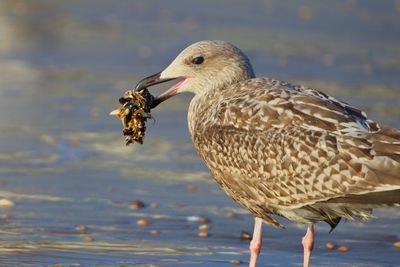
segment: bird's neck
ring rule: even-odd
[[[218,108],[218,104],[224,97],[224,93],[227,89],[225,85],[221,87],[209,88],[210,89],[200,93],[196,94],[192,99],[189,106],[188,115],[188,122],[189,130],[193,138],[195,132],[199,131],[211,122],[214,118],[214,114]]]

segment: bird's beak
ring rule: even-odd
[[[161,78],[161,72],[160,72],[153,75],[146,77],[139,81],[135,88],[135,91],[138,90],[158,84],[170,81],[178,78],[180,77],[174,78]],[[176,95],[177,94],[177,90],[173,87],[172,88],[163,93],[157,97],[154,98],[151,105],[151,108],[155,108],[157,105],[171,97]]]

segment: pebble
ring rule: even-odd
[[[345,252],[349,250],[349,247],[345,245],[342,245],[338,247],[337,250],[340,251]]]
[[[70,145],[74,147],[78,147],[80,145],[80,141],[79,137],[75,136],[69,136],[68,139],[69,146]]]
[[[398,241],[392,244],[395,246],[395,247],[400,248],[400,241]]]
[[[84,225],[80,225],[75,228],[75,229],[78,233],[83,234],[87,232],[88,228],[88,227]]]
[[[240,239],[243,240],[251,240],[252,238],[252,237],[249,233],[245,231],[241,231],[240,235]]]
[[[74,106],[72,104],[66,103],[62,106],[62,110],[65,112],[69,112],[73,110],[74,108]]]
[[[209,221],[209,219],[205,217],[200,217],[198,221],[200,223],[205,224],[203,223],[208,223]]]
[[[197,186],[192,184],[188,184],[187,187],[187,191],[191,192],[194,193],[192,192],[197,192],[198,190]]]
[[[140,209],[145,207],[145,205],[142,201],[136,200],[134,201],[132,201],[129,206],[130,209]]]
[[[15,203],[13,201],[3,198],[4,199],[0,199],[0,208],[10,208],[15,206]]]
[[[151,230],[148,232],[152,235],[157,235],[161,232],[158,230]]]
[[[325,245],[326,248],[330,250],[334,249],[335,247],[336,249],[336,244],[332,242],[327,242]]]
[[[230,213],[227,213],[227,217],[231,219],[236,218],[237,214],[236,216],[236,213],[232,212],[228,212]]]
[[[188,222],[189,221],[192,222],[196,222],[204,224],[209,222],[210,220],[208,218],[200,216],[190,216],[186,218]]]
[[[10,219],[10,217],[9,213],[5,213],[1,214],[1,219],[5,221],[6,221]]]
[[[141,219],[136,222],[137,224],[137,225],[144,227],[146,227],[152,224],[151,223],[149,220],[145,219]]]
[[[199,231],[205,231],[209,230],[209,225],[205,224],[203,224],[198,227]]]
[[[242,263],[241,260],[237,259],[233,259],[232,261],[231,259],[231,263],[235,265],[240,265]]]
[[[198,237],[205,238],[209,236],[208,232],[205,232],[203,231],[198,233]]]
[[[86,235],[82,237],[83,240],[89,242],[93,241],[93,237],[88,235]]]
[[[312,21],[315,16],[314,11],[311,7],[307,6],[301,6],[299,10],[299,16],[302,20],[307,21]]]

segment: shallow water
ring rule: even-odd
[[[125,146],[120,131],[120,122],[107,114],[117,105],[117,97],[142,77],[160,71],[186,44],[203,39],[223,39],[235,43],[248,54],[259,76],[269,76],[313,86],[363,108],[372,119],[400,128],[400,1],[298,1],[294,2],[272,1],[201,1],[197,2],[167,1],[40,1],[2,0],[0,4],[0,170],[0,197],[12,200],[16,207],[0,210],[0,266],[163,266],[234,266],[230,260],[241,260],[244,266],[248,259],[248,241],[239,240],[240,231],[252,231],[252,218],[219,190],[193,149],[186,126],[186,110],[191,97],[183,94],[154,110],[155,126],[149,125],[144,145]],[[400,249],[392,245],[400,239],[400,212],[395,209],[381,209],[374,213],[379,218],[366,223],[344,222],[330,235],[328,225],[317,225],[317,242],[312,266],[400,266]],[[300,241],[306,227],[282,221],[288,228],[284,230],[267,227],[259,266],[299,266],[302,256]],[[210,236],[204,239],[197,236],[199,223],[190,220],[195,215],[210,219]],[[326,241],[350,247],[347,252],[325,249]],[[129,209],[131,201],[138,199],[146,203],[145,209]],[[135,221],[145,218],[153,223],[147,227],[139,227]],[[166,86],[158,86],[154,92],[160,92]],[[75,228],[82,225],[86,226],[85,232]],[[159,234],[151,235],[150,230],[158,230]]]

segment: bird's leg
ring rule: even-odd
[[[260,252],[262,245],[262,219],[258,218],[255,218],[255,222],[252,240],[250,243],[250,247],[249,248],[251,253],[249,267],[255,267],[256,265],[257,258],[260,253]]]
[[[315,237],[314,227],[313,224],[310,224],[307,229],[307,231],[305,235],[302,239],[302,243],[304,250],[304,256],[303,267],[309,267],[310,258],[312,250],[313,250]]]

